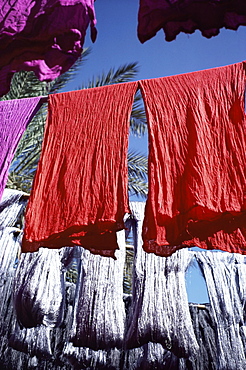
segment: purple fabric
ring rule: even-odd
[[[10,165],[15,153],[18,144],[21,137],[30,121],[38,109],[41,100],[39,96],[34,98],[19,99],[8,101],[0,101],[0,200],[7,181],[8,172]]]
[[[218,34],[222,27],[235,30],[241,25],[246,25],[246,0],[140,0],[140,4],[138,16],[138,38],[143,43],[155,36],[158,31],[162,29],[164,30],[166,41],[173,41],[180,32],[193,33],[197,28],[201,31],[203,36],[209,38]]]
[[[94,0],[19,0],[15,1],[7,0],[0,0],[0,96],[6,94],[9,89],[12,76],[15,72],[20,70],[33,71],[41,81],[45,80],[50,81],[56,78],[70,68],[81,54],[87,27],[91,25],[91,36],[93,43],[96,38]]]

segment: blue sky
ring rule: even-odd
[[[164,41],[164,31],[160,31],[155,37],[143,44],[141,44],[137,38],[137,24],[138,0],[96,0],[95,5],[97,20],[98,37],[94,45],[91,43],[88,29],[86,41],[84,46],[92,46],[92,52],[88,60],[83,67],[78,77],[78,86],[81,81],[86,82],[92,75],[96,75],[103,71],[107,72],[110,67],[117,67],[122,64],[135,61],[139,62],[140,70],[137,79],[142,79],[160,77],[220,66],[242,61],[245,57],[246,51],[246,27],[242,26],[236,31],[222,29],[219,35],[210,39],[202,37],[199,30],[190,35],[182,33],[177,36],[176,40],[169,42]],[[73,88],[73,83],[67,89]]]
[[[203,38],[199,30],[189,36],[181,32],[177,37],[175,41],[165,42],[163,30],[159,32],[156,36],[144,44],[140,43],[137,37],[137,26],[138,0],[96,0],[95,5],[97,20],[98,37],[94,45],[90,42],[89,29],[84,46],[92,48],[92,52],[82,67],[76,79],[67,85],[65,91],[72,90],[87,82],[92,77],[108,71],[112,67],[117,68],[121,65],[133,62],[138,62],[140,70],[135,80],[168,76],[222,66],[246,60],[246,27],[242,26],[236,31],[222,29],[219,35],[210,39]],[[187,274],[187,283],[189,299],[193,302],[202,302],[207,301],[207,293],[198,269],[192,267]],[[147,136],[143,139],[130,137],[130,148],[147,154]]]

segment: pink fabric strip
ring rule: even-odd
[[[35,97],[33,98],[19,99],[8,101],[0,101],[0,200],[7,181],[8,173],[10,165],[15,153],[18,144],[27,126],[39,108],[40,97]]]

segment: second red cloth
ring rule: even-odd
[[[149,194],[146,207],[143,230],[144,250],[166,256],[185,246],[196,246],[208,249],[218,249],[246,254],[246,124],[244,108],[245,78],[245,62],[228,66],[176,76],[140,81],[141,89],[145,103],[149,127]]]

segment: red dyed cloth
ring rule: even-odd
[[[140,84],[147,112],[149,127],[149,195],[146,206],[146,212],[143,229],[144,249],[148,252],[153,252],[159,255],[167,256],[183,246],[196,246],[207,249],[219,249],[230,252],[246,253],[246,126],[244,108],[245,78],[245,62],[228,66],[170,77],[141,81]]]
[[[34,71],[37,77],[42,81],[44,80],[49,81],[53,80],[70,68],[82,53],[82,49],[87,28],[91,24],[91,37],[94,42],[96,37],[94,0],[19,0],[15,1],[5,0],[0,0],[0,97],[9,91],[12,75],[19,70]]]
[[[180,32],[192,33],[197,29],[201,31],[203,36],[209,38],[218,34],[220,29],[224,27],[230,29],[235,30],[241,25],[246,25],[246,4],[245,0],[140,0],[138,19],[138,34],[139,40],[143,43],[155,36],[158,31],[163,29],[166,41],[173,41]]]
[[[129,125],[130,116],[134,97],[138,83],[134,82],[57,94],[49,97],[48,121],[46,127],[41,157],[27,209],[22,251],[27,252],[35,251],[41,246],[55,248],[65,246],[80,245],[96,253],[113,256],[117,248],[116,231],[124,229],[123,216],[129,211],[128,198],[128,175],[127,160]]]

